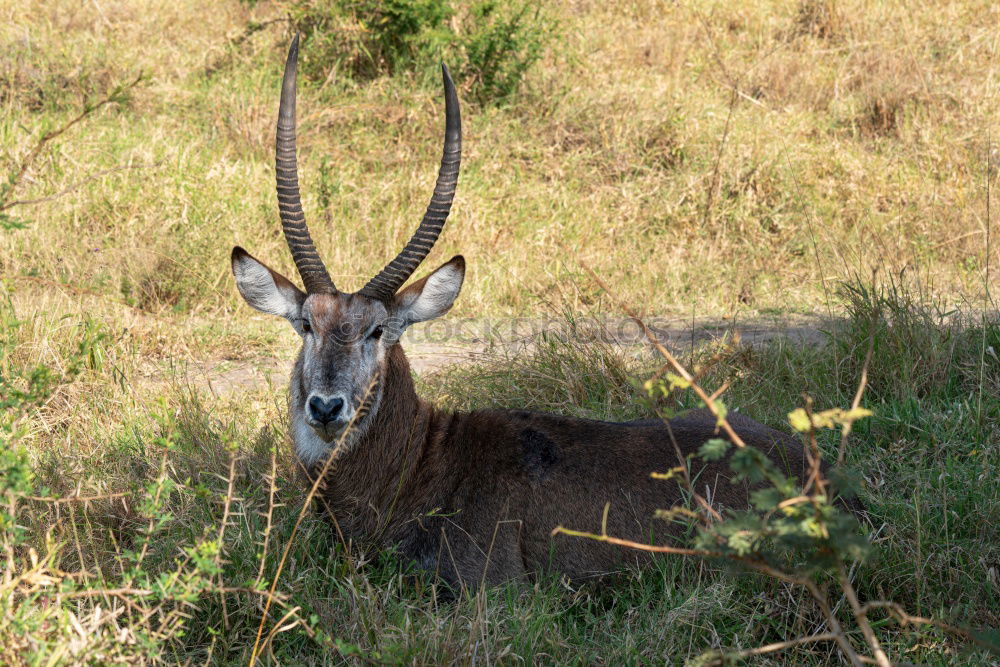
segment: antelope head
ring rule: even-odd
[[[350,424],[345,443],[356,442],[380,409],[389,352],[409,325],[438,317],[450,309],[462,286],[465,268],[463,256],[456,256],[426,277],[400,290],[435,244],[450,211],[459,172],[461,145],[461,128],[458,98],[447,68],[442,65],[446,110],[444,150],[433,196],[419,226],[402,251],[360,290],[351,294],[337,289],[312,241],[301,206],[296,162],[295,107],[298,36],[290,46],[283,77],[276,136],[276,182],[281,224],[304,290],[239,247],[232,249],[232,268],[240,294],[252,308],[287,319],[303,341],[290,392],[293,433],[313,436],[295,438],[299,456],[308,465],[316,462],[327,451],[325,446],[303,446],[304,438],[319,445],[339,439]]]

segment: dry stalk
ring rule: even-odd
[[[365,414],[366,410],[358,409],[335,444],[332,451],[328,454],[320,471],[316,476],[298,514],[290,536],[287,541],[272,582],[269,588],[268,595],[258,628],[249,663],[249,667],[254,667],[267,641],[262,644],[261,639],[273,596],[282,571],[289,554],[299,528],[319,487],[324,480],[332,464],[336,460],[346,438],[351,432],[359,418]],[[377,373],[366,390],[361,405],[365,406],[380,378]]]
[[[168,318],[153,312],[144,309],[121,299],[99,292],[68,283],[51,280],[34,276],[22,275],[2,276],[5,279],[28,282],[37,284],[66,290],[75,294],[97,297],[133,310],[145,316],[164,321],[168,321]]]
[[[850,663],[856,666],[868,661],[857,653],[844,632],[836,616],[830,608],[826,595],[812,579],[802,578],[802,584],[809,592],[815,600],[831,631],[835,636],[836,643]]]
[[[256,33],[271,25],[278,23],[291,23],[292,19],[288,16],[283,16],[259,21],[250,21],[241,33],[235,37],[226,39],[225,52],[210,62],[206,63],[202,72],[203,76],[210,76],[224,67],[228,66],[232,59],[232,52]],[[222,50],[219,46],[211,50]],[[205,54],[206,61],[209,54]]]
[[[729,657],[739,659],[784,650],[808,643],[831,641],[836,640],[836,635],[833,633],[820,633],[791,640],[769,644],[735,653],[729,654]]]
[[[840,586],[846,597],[856,620],[867,643],[871,648],[879,667],[891,667],[891,664],[871,626],[867,617],[867,612],[859,603],[856,593],[841,564],[838,568],[838,579]]]
[[[806,440],[808,446],[805,450],[810,468],[809,475],[803,487],[803,492],[811,497],[815,494],[810,493],[814,486],[818,494],[826,494],[826,486],[821,469],[822,454],[819,449],[812,407],[813,403],[811,396],[803,393],[804,409],[809,419],[810,427]]]
[[[867,351],[862,368],[858,386],[851,407],[852,411],[857,409],[860,405],[864,392],[867,386],[867,378],[869,366],[873,355],[874,347],[874,329],[872,329]],[[848,438],[853,425],[853,421],[848,421],[843,424],[841,440],[839,448],[837,461],[838,465],[843,463],[845,458]]]
[[[96,103],[85,105],[82,111],[72,119],[58,128],[43,134],[21,162],[18,168],[10,177],[0,193],[0,212],[20,203],[16,201],[6,201],[12,194],[46,145],[106,105],[119,101],[124,94],[139,84],[143,78],[143,73],[140,71],[136,78],[131,82],[118,87]]]
[[[917,625],[928,625],[937,627],[948,633],[964,638],[992,651],[997,652],[996,644],[985,641],[968,630],[936,619],[909,614],[900,604],[892,601],[875,600],[865,603],[861,608],[862,612],[867,615],[872,609],[886,609],[889,613],[900,625],[904,626],[912,624]]]
[[[228,524],[231,505],[233,498],[236,458],[236,449],[231,450],[227,478],[227,488],[223,510],[223,516],[219,528],[217,539],[218,546],[215,558],[215,563],[218,570],[218,584],[221,590],[223,586],[222,573],[222,555],[225,531]],[[229,620],[225,594],[220,592],[220,603],[222,608],[224,627],[229,629]]]
[[[269,540],[273,523],[273,512],[275,504],[276,482],[277,453],[276,448],[271,448],[271,464],[269,478],[269,486],[268,507],[265,517],[265,526],[263,538],[261,556],[255,585],[259,585],[263,579],[269,544]]]
[[[30,496],[22,496],[26,499],[38,502],[44,502],[56,505],[68,503],[80,502],[84,503],[101,500],[118,498],[128,496],[127,492],[115,492],[113,493],[84,496],[79,495],[62,497]]]
[[[163,481],[166,475],[167,456],[165,451],[161,458],[160,470],[157,478],[156,491],[153,499],[152,499],[154,506],[158,505],[163,488]],[[155,526],[155,517],[150,517],[147,527],[147,539],[143,540],[142,547],[136,561],[136,567],[140,567],[148,553],[149,543],[149,535],[151,535]]]
[[[662,419],[665,425],[678,462],[677,468],[681,474],[681,485],[690,493],[692,498],[705,510],[712,520],[721,521],[722,517],[701,494],[697,493],[691,481],[690,474],[687,464],[674,435],[668,419]],[[653,472],[652,477],[666,477]],[[712,521],[705,519],[706,523],[710,523]]]
[[[87,184],[107,175],[125,170],[153,168],[160,166],[160,162],[150,164],[124,165],[99,171],[51,195],[33,199],[19,200],[14,200],[0,206],[0,210],[18,206],[32,205],[52,201],[72,192]]]

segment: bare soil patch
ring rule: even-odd
[[[628,319],[587,319],[569,323],[564,320],[535,318],[489,320],[481,319],[454,322],[438,327],[424,327],[408,332],[402,341],[414,372],[418,374],[431,373],[454,364],[479,363],[529,353],[533,347],[554,337],[572,337],[584,343],[605,343],[618,346],[637,356],[655,356],[655,352],[639,326]],[[689,351],[714,341],[739,339],[743,345],[757,346],[783,337],[794,344],[821,344],[832,320],[817,316],[783,316],[779,318],[758,317],[750,320],[708,319],[650,318],[647,323],[659,341],[678,352]],[[147,379],[154,384],[172,383],[222,396],[234,392],[258,389],[269,384],[284,387],[295,359],[263,356],[252,360],[206,359],[151,370]]]

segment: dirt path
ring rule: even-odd
[[[414,371],[419,374],[433,372],[453,364],[480,362],[526,352],[543,337],[570,337],[585,344],[604,342],[642,353],[653,349],[640,328],[630,320],[583,320],[573,323],[555,319],[524,318],[497,320],[470,320],[425,326],[407,333],[402,342]],[[822,331],[831,324],[828,319],[812,316],[784,317],[780,320],[763,318],[735,322],[727,320],[690,320],[651,318],[647,323],[660,341],[675,351],[686,351],[709,342],[738,334],[743,344],[759,345],[783,336],[796,344],[816,344],[825,340]],[[150,371],[148,379],[155,383],[168,382],[206,390],[218,396],[269,384],[282,388],[286,383],[294,359],[288,358],[264,357],[247,361],[208,359]]]

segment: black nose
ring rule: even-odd
[[[314,420],[324,424],[337,420],[342,410],[344,403],[343,399],[339,398],[331,398],[325,399],[317,395],[315,395],[309,398],[308,405],[310,413]]]

